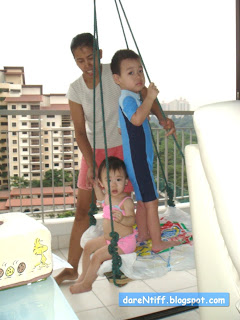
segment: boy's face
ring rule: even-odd
[[[94,64],[93,49],[92,47],[88,47],[84,46],[86,47],[78,47],[74,50],[73,51],[74,58],[78,67],[80,68],[83,73],[83,76],[85,80],[92,80],[94,76]],[[97,52],[95,58],[95,62],[96,78],[98,75],[98,65]],[[100,60],[102,57],[102,50],[100,50]]]
[[[145,76],[144,78],[143,68],[139,59],[126,59],[121,62],[120,69],[120,75],[115,74],[113,75],[114,79],[114,80],[120,87],[122,89],[128,90],[137,93],[141,91],[145,84]]]

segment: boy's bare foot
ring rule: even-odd
[[[81,283],[77,283],[71,286],[70,287],[70,292],[73,294],[82,293],[87,292],[92,290],[92,287],[91,286],[87,286],[83,283],[85,282],[79,282]]]
[[[70,269],[66,268],[55,277],[54,278],[58,285],[60,285],[63,281],[70,280],[76,280],[78,277],[78,272],[73,269]]]
[[[136,239],[137,242],[143,242],[151,239],[150,235],[149,234],[145,235],[141,235],[139,233]]]
[[[182,244],[182,241],[161,241],[159,246],[157,247],[152,247],[152,252],[155,253],[159,253],[164,250],[165,250],[174,246],[177,246]]]

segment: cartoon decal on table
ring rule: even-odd
[[[40,243],[40,239],[38,238],[36,238],[34,243],[34,247],[33,251],[35,255],[40,255],[40,262],[38,263],[33,267],[37,268],[35,267],[43,268],[41,267],[46,267],[49,265],[46,262],[47,259],[45,255],[43,254],[48,250],[48,246],[44,245],[45,244]]]

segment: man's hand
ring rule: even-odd
[[[86,185],[88,189],[92,189],[94,185],[95,181],[94,182],[93,167],[89,167],[87,172],[86,181]],[[98,175],[98,169],[99,168],[95,167],[95,180]]]
[[[163,119],[159,121],[160,125],[164,127],[163,128],[167,131],[166,136],[172,135],[173,134],[177,140],[175,125],[173,121],[171,119],[167,118],[165,119]]]

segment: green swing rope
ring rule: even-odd
[[[93,93],[94,99],[93,108],[94,116],[93,114],[94,122],[94,144],[93,161],[94,179],[95,177],[95,148],[96,150],[95,141],[95,137],[96,133],[95,126],[96,104],[96,99],[95,90],[96,92],[95,83],[95,76],[96,72],[95,63],[96,53],[97,51],[98,68],[100,89],[101,103],[102,117],[104,140],[107,175],[108,190],[110,211],[111,221],[111,233],[110,231],[111,242],[107,249],[112,256],[112,262],[113,280],[115,285],[118,286],[115,280],[121,278],[121,273],[120,268],[122,264],[122,260],[118,253],[118,249],[117,244],[119,239],[119,235],[116,231],[115,233],[114,229],[112,211],[112,203],[110,190],[109,167],[108,159],[107,142],[105,122],[105,117],[103,97],[102,79],[101,72],[100,57],[98,41],[97,15],[96,10],[96,0],[94,0],[94,44],[93,48],[94,52],[93,54],[94,62],[94,84]],[[90,209],[89,215],[94,218],[96,225],[96,220],[93,216],[94,210]],[[93,195],[90,207],[91,208],[97,205],[93,204],[94,197]]]
[[[160,166],[165,183],[165,189],[167,193],[169,199],[168,200],[168,205],[174,207],[175,205],[173,199],[173,191],[171,187],[168,184],[162,164],[160,157],[153,134],[152,130],[150,125],[152,138],[156,154],[158,158]],[[149,83],[151,82],[150,78],[143,60],[138,46],[134,36],[130,25],[126,15],[125,11],[121,2],[121,0],[118,0],[120,5],[127,24],[138,53],[142,62],[143,67],[147,76]],[[114,0],[118,13],[118,14],[122,28],[127,48],[128,48],[128,45],[126,41],[125,31],[123,25],[119,11],[118,5],[116,0]],[[172,135],[173,138],[182,157],[185,163],[185,159],[182,151],[174,135]],[[157,102],[162,115],[165,120],[167,118],[166,117],[160,103],[158,99],[157,98]]]

